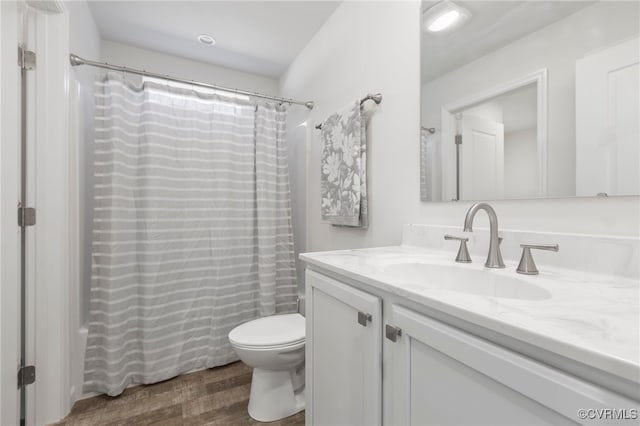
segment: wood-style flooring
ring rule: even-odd
[[[132,387],[126,390],[118,397],[102,395],[78,401],[74,405],[70,414],[54,426],[131,426],[154,425],[176,426],[225,425],[274,425],[283,426],[304,425],[304,411],[274,423],[260,423],[250,418],[247,411],[252,370],[241,362],[184,375],[157,384]]]

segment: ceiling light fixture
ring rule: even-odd
[[[203,44],[210,46],[214,45],[216,43],[215,39],[211,36],[206,34],[201,34],[197,36],[198,41]]]
[[[448,0],[443,0],[425,11],[423,14],[423,26],[425,30],[432,32],[444,32],[459,27],[471,17],[471,13],[467,9]]]

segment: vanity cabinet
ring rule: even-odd
[[[575,424],[581,420],[578,416],[579,409],[596,408],[631,408],[630,402],[614,394],[524,356],[418,313],[392,304],[389,321],[401,330],[401,334],[389,351],[390,365],[393,380],[392,401],[393,424],[404,425],[548,425]]]
[[[381,425],[382,337],[380,333],[382,317],[381,302],[379,298],[312,271],[306,271],[306,379],[307,385],[305,389],[307,402],[306,425]]]
[[[580,419],[580,410],[617,409],[620,415],[637,416],[639,403],[595,384],[433,318],[426,307],[420,312],[405,308],[397,296],[378,291],[376,296],[350,285],[308,270],[307,279],[307,425],[373,425],[382,423],[380,408],[384,413],[384,423],[394,425],[540,425],[616,423],[602,419]],[[372,315],[364,327],[358,322],[359,311]],[[385,381],[381,390],[383,368]]]

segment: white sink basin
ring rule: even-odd
[[[398,281],[419,284],[423,284],[425,288],[429,288],[499,298],[530,300],[541,300],[551,298],[551,293],[545,289],[515,276],[504,275],[501,271],[492,271],[472,269],[465,269],[464,266],[412,262],[410,263],[395,263],[382,267],[381,272],[390,278]]]

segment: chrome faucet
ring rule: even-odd
[[[500,250],[500,240],[498,234],[498,222],[495,210],[488,204],[483,202],[479,202],[472,205],[466,214],[464,222],[464,232],[473,232],[473,221],[477,212],[480,210],[485,210],[488,214],[490,225],[490,238],[489,251],[485,266],[489,268],[503,268],[505,267]]]

